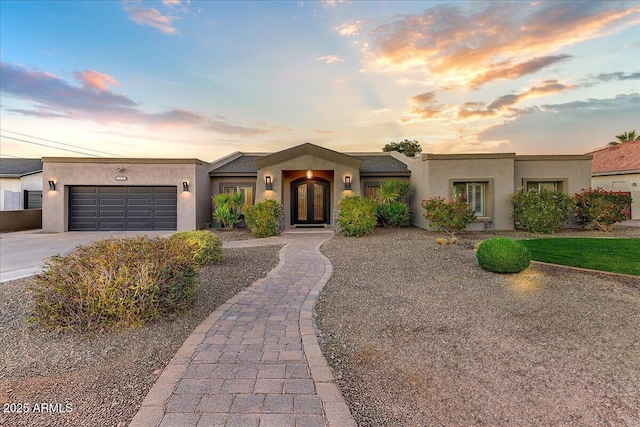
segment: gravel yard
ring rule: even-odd
[[[491,235],[470,233],[461,235],[457,246],[436,246],[435,234],[416,229],[375,230],[374,235],[361,238],[334,237],[321,248],[334,265],[334,275],[325,287],[316,308],[323,350],[359,426],[640,426],[640,279],[533,264],[520,275],[497,275],[479,268],[472,245]],[[571,236],[639,237],[640,228],[621,228],[614,233],[570,232]],[[536,236],[516,232],[499,234],[516,238]]]
[[[0,426],[94,426],[99,427],[126,426],[136,413],[142,401],[164,367],[196,326],[218,306],[275,267],[279,263],[278,253],[280,245],[245,249],[224,249],[225,264],[203,269],[200,274],[200,285],[196,304],[189,313],[172,321],[164,320],[140,328],[88,334],[76,334],[65,332],[51,332],[28,328],[25,323],[33,303],[25,289],[33,280],[28,278],[0,284],[0,412]],[[237,236],[230,232],[222,239],[234,240]],[[11,414],[21,409],[29,409],[29,414]]]

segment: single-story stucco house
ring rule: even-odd
[[[41,209],[42,205],[42,197],[43,167],[41,159],[27,158],[0,158],[0,211],[15,211],[27,209]]]
[[[478,221],[469,229],[483,229],[489,220],[497,230],[512,230],[514,226],[509,196],[520,187],[533,188],[553,188],[571,194],[591,185],[591,155],[518,156],[512,153],[484,154],[423,154],[410,158],[398,153],[342,153],[308,143],[273,153],[234,153],[211,163],[193,159],[157,159],[43,158],[43,231],[62,232],[70,230],[144,230],[148,229],[187,230],[205,228],[211,221],[212,207],[211,198],[221,192],[240,192],[249,204],[268,199],[278,200],[284,207],[286,226],[334,225],[339,201],[349,195],[375,196],[380,180],[387,178],[407,180],[414,186],[414,193],[411,200],[413,211],[412,225],[428,229],[428,223],[422,216],[421,200],[437,196],[452,200],[456,193],[465,193],[476,210]]]
[[[630,141],[598,150],[593,152],[591,187],[624,192],[629,192],[632,198],[631,213],[631,219],[640,219],[640,141]]]

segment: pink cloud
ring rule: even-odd
[[[522,114],[528,114],[528,110],[523,110],[519,111],[512,108],[512,106],[528,98],[566,91],[576,87],[572,85],[567,85],[554,80],[547,80],[540,85],[532,87],[518,94],[510,94],[501,96],[496,99],[485,107],[485,103],[472,102],[466,103],[458,111],[458,118],[481,117],[495,117],[501,115],[507,115],[512,116]]]
[[[230,124],[225,116],[219,115],[212,118],[208,118],[199,113],[175,108],[162,112],[149,112],[142,109],[139,104],[127,97],[110,91],[107,84],[118,84],[115,79],[105,74],[96,71],[74,72],[74,76],[83,86],[74,86],[53,74],[27,69],[21,66],[7,63],[0,63],[0,91],[5,95],[32,103],[33,107],[14,109],[5,103],[7,111],[22,115],[53,119],[60,118],[76,120],[90,120],[103,124],[117,123],[136,124],[157,128],[168,127],[196,127],[227,135],[247,136],[292,130],[289,128],[262,123],[257,127],[252,127]]]
[[[149,8],[132,6],[130,3],[125,3],[124,8],[131,20],[140,25],[147,25],[157,29],[166,34],[176,35],[177,31],[172,21],[176,19],[176,17],[163,15],[161,12],[154,8]]]
[[[444,84],[450,82],[474,88],[494,80],[503,78],[512,79],[532,73],[570,57],[566,55],[548,55],[561,48],[618,31],[640,22],[640,6],[632,3],[608,2],[518,2],[503,3],[490,2],[481,7],[478,3],[468,7],[457,3],[436,6],[428,9],[419,15],[405,15],[389,23],[379,25],[371,31],[371,40],[366,51],[367,66],[371,69],[381,71],[404,69],[415,69],[424,71]]]
[[[108,91],[109,89],[107,85],[115,86],[120,85],[115,79],[108,75],[91,70],[87,70],[83,72],[74,72],[73,74],[76,79],[87,87],[95,89],[99,91]]]

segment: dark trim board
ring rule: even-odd
[[[114,231],[177,230],[177,186],[70,186],[69,191],[69,231]]]

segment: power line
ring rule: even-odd
[[[4,138],[10,139],[18,141],[36,145],[43,146],[48,148],[52,148],[65,151],[72,152],[80,154],[87,155],[95,157],[101,157],[99,156],[94,154],[81,152],[79,151],[62,148],[34,142],[8,136],[1,136]]]
[[[6,154],[0,153],[0,158],[3,157],[16,158],[20,158],[22,157],[10,155]]]
[[[0,131],[6,132],[40,140],[57,144],[70,147],[77,148],[87,151],[92,151],[98,153],[105,154],[118,157],[126,157],[121,155],[111,153],[83,147],[59,142],[26,134],[8,130],[4,129],[0,129]],[[56,147],[49,147],[52,148],[58,148]],[[83,154],[85,153],[80,153]]]

